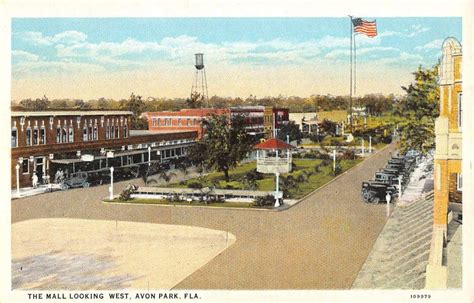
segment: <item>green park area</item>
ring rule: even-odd
[[[220,172],[215,172],[181,182],[168,184],[169,187],[193,188],[202,188],[207,187],[225,189],[271,191],[275,191],[275,175],[271,174],[261,174],[256,171],[256,162],[254,161],[239,165],[229,171],[229,181],[225,181],[224,173]],[[285,198],[295,199],[299,199],[328,182],[335,177],[332,160],[327,159],[293,159],[293,168],[290,173],[282,174],[280,178],[280,189],[284,192]],[[345,171],[361,161],[360,159],[343,159],[337,161],[336,169],[336,173],[339,174]]]

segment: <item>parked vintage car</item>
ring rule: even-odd
[[[86,172],[75,172],[77,173],[72,173],[69,177],[65,179],[63,185],[63,189],[82,187],[86,188],[90,186],[90,182],[88,180],[88,173]]]

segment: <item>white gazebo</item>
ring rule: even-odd
[[[291,151],[294,147],[292,145],[288,144],[281,140],[274,138],[272,138],[254,146],[257,152],[257,171],[261,173],[271,173],[276,175],[276,188],[274,193],[275,201],[275,207],[280,207],[280,200],[283,196],[279,189],[279,175],[282,173],[289,173],[292,169],[292,158]]]

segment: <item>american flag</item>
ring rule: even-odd
[[[354,18],[352,20],[354,28],[354,33],[360,33],[372,38],[373,37],[377,36],[377,32],[376,21],[367,21],[361,18]]]

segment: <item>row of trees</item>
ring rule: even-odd
[[[349,100],[348,96],[315,95],[305,98],[292,96],[287,98],[283,96],[258,98],[252,95],[246,98],[237,98],[213,96],[206,101],[203,97],[196,93],[186,99],[180,98],[170,99],[149,97],[145,99],[139,96],[141,101],[143,101],[143,111],[151,111],[178,110],[184,108],[198,108],[206,106],[217,108],[225,108],[233,106],[258,105],[289,108],[290,112],[308,112],[338,110],[346,110],[349,106]],[[126,108],[132,98],[117,100],[102,98],[95,100],[86,101],[79,99],[60,99],[50,100],[45,96],[42,98],[21,100],[18,104],[14,106],[20,109],[35,110],[58,109],[73,109],[86,110],[90,109],[115,110]],[[358,97],[353,99],[353,106],[366,106],[368,110],[371,114],[377,115],[390,110],[400,99],[393,95],[370,94],[363,97]]]

